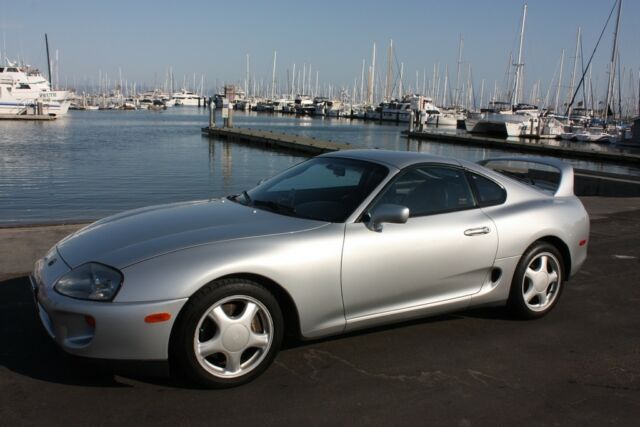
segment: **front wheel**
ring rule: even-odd
[[[554,246],[545,242],[535,242],[523,255],[516,269],[511,287],[508,305],[512,312],[518,317],[526,319],[538,318],[544,316],[554,307],[558,300],[563,286],[563,262],[561,254]]]
[[[277,302],[271,293],[261,285],[252,281],[241,279],[226,279],[211,283],[199,291],[188,302],[176,323],[170,349],[170,361],[173,368],[178,370],[188,378],[205,387],[220,388],[235,386],[251,381],[262,373],[271,364],[281,344],[283,333],[283,323],[281,311]]]

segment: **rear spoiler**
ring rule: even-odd
[[[567,197],[574,196],[574,171],[572,166],[564,162],[557,159],[536,157],[517,156],[515,157],[502,157],[486,159],[476,162],[482,166],[486,166],[488,163],[498,161],[534,163],[552,167],[558,170],[560,177],[558,185],[554,193],[554,197]]]

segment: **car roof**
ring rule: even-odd
[[[345,158],[375,162],[399,169],[416,164],[425,163],[437,163],[460,166],[462,165],[455,159],[437,156],[419,152],[400,151],[373,149],[355,149],[353,150],[344,150],[323,154],[321,157]]]

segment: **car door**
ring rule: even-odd
[[[458,168],[439,165],[424,165],[404,171],[381,193],[369,211],[382,204],[395,204],[409,207],[410,217],[405,224],[384,223],[381,231],[372,231],[365,221],[346,224],[343,253],[342,276],[343,297],[347,321],[369,316],[422,307],[429,304],[462,298],[478,292],[493,266],[498,242],[494,223],[476,205],[464,171]]]

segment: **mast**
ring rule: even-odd
[[[573,95],[576,75],[577,60],[578,56],[578,51],[580,42],[581,34],[581,27],[578,27],[578,29],[576,41],[576,47],[575,52],[573,69],[570,88],[569,91],[569,101]],[[572,107],[570,104],[569,109],[569,116],[571,115]]]
[[[405,64],[401,63],[400,72],[399,88],[398,91],[399,91],[398,96],[399,94],[398,99],[402,100],[403,94],[402,95],[403,89],[403,75],[404,65]]]
[[[49,47],[47,34],[45,32],[45,41],[47,58],[48,72],[49,81],[52,86],[53,84],[52,79],[51,65]],[[52,87],[53,90],[53,85]]]
[[[245,97],[249,98],[249,93],[248,91],[250,75],[249,59],[249,55],[247,52],[246,57],[246,68],[245,87]]]
[[[558,110],[559,96],[562,80],[563,74],[564,52],[564,49],[562,49],[560,66],[560,70],[558,83],[556,92],[554,112],[557,114]]]
[[[364,103],[364,82],[365,64],[365,60],[363,57],[362,63],[362,67],[360,83],[360,102],[363,103]]]
[[[516,105],[520,102],[519,96],[521,80],[522,69],[524,65],[522,62],[522,55],[524,35],[527,7],[526,3],[523,8],[522,21],[521,27],[519,47],[518,60],[516,64],[514,64],[516,68],[515,82],[513,98],[512,104]]]
[[[307,76],[306,69],[306,63],[303,63],[302,82],[302,94],[305,94],[306,80],[306,74]]]
[[[393,41],[391,38],[387,53],[387,69],[385,82],[385,86],[384,101],[389,101],[392,96],[391,80],[392,76],[392,67],[393,45]]]
[[[443,108],[447,108],[447,99],[448,79],[448,64],[445,64],[445,72],[443,100],[442,105]]]
[[[454,103],[454,107],[458,107],[460,104],[460,89],[461,91],[460,84],[460,77],[462,60],[463,44],[463,36],[460,32],[459,39],[459,51],[457,67],[456,84],[456,89]]]
[[[622,0],[617,0],[618,6],[616,22],[614,33],[614,37],[612,53],[610,65],[610,69],[609,78],[607,89],[605,106],[604,119],[606,125],[609,115],[610,104],[614,89],[614,81],[616,66],[616,61],[618,46],[618,35],[620,19],[621,12]]]
[[[369,85],[370,85],[369,94],[369,105],[373,105],[374,101],[375,79],[375,63],[376,51],[376,47],[375,43],[373,44],[372,61]]]
[[[291,94],[291,98],[294,99],[295,99],[295,95],[296,89],[295,85],[296,81],[295,79],[296,73],[296,65],[294,62],[293,66],[292,75]]]
[[[277,51],[274,51],[273,64],[272,75],[271,94],[272,101],[275,97],[275,79],[276,67]]]

